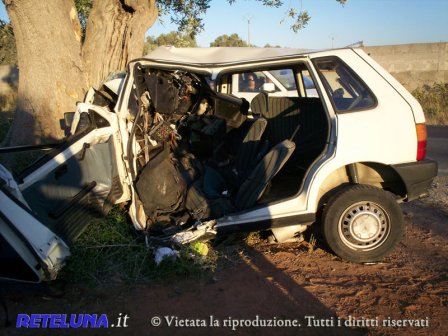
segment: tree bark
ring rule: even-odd
[[[18,64],[20,73],[17,109],[10,134],[10,144],[14,145],[36,143],[53,139],[61,138],[63,134],[60,128],[59,120],[65,111],[73,111],[76,101],[82,100],[83,92],[87,85],[87,78],[83,71],[81,56],[81,40],[79,23],[73,1],[67,0],[48,0],[44,1],[26,0],[4,0],[14,30],[17,48]]]
[[[102,83],[109,73],[113,70],[124,70],[128,62],[134,59],[142,56],[144,44],[144,37],[145,33],[152,25],[156,19],[158,14],[157,8],[155,0],[94,0],[92,10],[89,16],[86,33],[86,37],[83,49],[83,57],[86,71],[89,79],[90,85],[97,86]]]
[[[73,0],[3,0],[14,29],[17,47],[18,63],[20,74],[17,109],[8,139],[9,145],[14,145],[40,143],[62,138],[63,133],[59,126],[64,112],[74,111],[76,102],[82,100],[85,92],[89,86],[98,86],[111,71],[124,70],[129,61],[142,56],[145,32],[154,23],[158,14],[155,0],[94,0],[92,10],[88,20],[85,42],[83,47],[81,39],[81,30]]]

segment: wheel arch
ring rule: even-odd
[[[372,186],[384,190],[388,191],[396,195],[398,199],[406,199],[407,191],[405,183],[401,177],[394,168],[386,164],[375,162],[355,162],[340,167],[327,176],[320,187],[317,199],[318,203],[316,208],[319,212],[332,196],[341,189],[347,186],[359,184]]]

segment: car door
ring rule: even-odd
[[[33,282],[51,279],[62,265],[69,254],[69,246],[80,236],[92,219],[103,217],[113,205],[122,199],[123,187],[119,174],[121,161],[120,148],[115,114],[92,104],[79,103],[74,118],[74,134],[59,146],[40,158],[28,167],[14,179],[7,172],[3,174],[0,205],[1,238],[0,277]]]

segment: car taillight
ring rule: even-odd
[[[423,160],[424,159],[426,155],[427,137],[426,125],[423,123],[419,124],[416,124],[417,142],[417,155],[416,157],[417,161]]]

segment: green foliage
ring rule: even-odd
[[[289,14],[289,16],[295,19],[295,21],[291,27],[292,30],[297,33],[297,32],[305,27],[308,23],[310,19],[311,18],[306,10],[299,13],[297,13],[294,9],[290,9]]]
[[[202,277],[215,269],[218,254],[211,252],[206,257],[198,255],[191,247],[187,246],[181,249],[179,253],[179,258],[174,259],[168,258],[163,260],[161,264],[157,266],[154,261],[153,254],[153,249],[146,247],[142,234],[134,231],[132,224],[127,220],[125,211],[115,207],[104,220],[92,222],[86,230],[71,249],[72,255],[63,271],[62,277],[72,283],[81,283],[93,286],[115,285],[124,283],[131,284],[154,281],[170,281],[191,276]]]
[[[0,65],[13,64],[17,64],[17,54],[15,40],[12,25],[1,20],[0,21]]]
[[[293,25],[292,23],[291,28],[296,34],[300,30],[306,27],[309,22],[311,17],[307,11],[301,8],[299,9],[295,7],[291,6],[291,0],[286,9],[286,13],[285,17],[293,20]],[[255,0],[261,3],[265,6],[279,8],[285,6],[284,1],[280,0]],[[346,4],[347,0],[335,0],[343,6]],[[229,4],[232,4],[236,2],[236,0],[228,0]],[[300,7],[302,7],[302,1],[300,0]],[[284,18],[281,22],[285,22]]]
[[[270,7],[274,7],[278,8],[282,6],[283,6],[283,1],[279,0],[256,0],[264,5]],[[236,2],[236,0],[228,0],[229,4],[232,4]]]
[[[124,213],[114,208],[111,212],[104,220],[92,222],[88,228],[76,243],[71,249],[72,255],[68,262],[63,274],[68,281],[76,283],[81,282],[92,285],[96,285],[121,281],[132,278],[136,280],[140,279],[141,270],[149,257],[150,253],[141,242],[137,242],[135,235],[132,231],[132,227],[127,221]]]
[[[210,47],[248,47],[248,44],[238,36],[239,35],[235,33],[230,35],[225,34],[218,37],[212,42],[210,43]]]
[[[271,45],[268,43],[264,45],[264,48],[283,48],[279,45]]]
[[[173,31],[166,34],[159,35],[156,39],[154,36],[148,36],[146,39],[144,49],[144,54],[146,54],[159,46],[166,45],[185,48],[190,47],[197,47],[197,43],[194,37],[187,35],[178,33],[178,32]]]
[[[160,16],[167,14],[171,16],[171,21],[179,27],[179,31],[192,37],[194,37],[196,33],[204,29],[203,28],[202,17],[205,15],[211,0],[158,0],[157,5]],[[82,29],[84,34],[87,24],[88,17],[92,8],[92,0],[75,0],[75,4]]]
[[[81,26],[83,39],[85,36],[86,29],[88,17],[92,8],[92,0],[75,0],[75,7],[77,11],[80,24]]]
[[[426,85],[413,91],[412,93],[419,102],[424,110],[427,121],[427,123],[435,125],[448,125],[448,83],[434,83],[432,86]]]
[[[177,25],[182,35],[187,35],[194,39],[195,35],[204,29],[203,18],[210,7],[211,0],[158,0],[157,4],[159,16],[170,15],[171,22]],[[291,25],[291,29],[296,32],[305,27],[308,23],[311,17],[306,10],[299,9],[292,7],[290,1],[286,8],[286,16],[293,20],[293,24]],[[75,4],[84,36],[89,14],[92,8],[92,0],[75,0]],[[286,5],[283,0],[255,0],[264,6],[278,8]],[[347,0],[335,0],[342,5],[346,4]],[[231,6],[237,0],[226,0]]]
[[[194,37],[199,32],[203,30],[202,18],[205,14],[210,5],[211,0],[163,0],[157,2],[159,13],[159,15],[170,14],[171,16],[171,22],[175,24],[179,27],[179,31]]]

